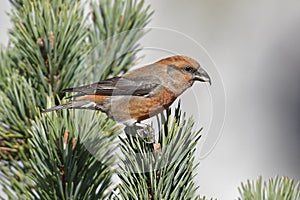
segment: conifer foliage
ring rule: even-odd
[[[169,108],[164,115],[161,115],[161,120],[158,119],[159,129],[155,143],[148,144],[139,137],[134,137],[135,133],[129,132],[127,139],[123,139],[121,145],[121,150],[124,156],[118,171],[121,182],[119,186],[120,194],[114,199],[132,199],[136,200],[141,199],[157,200],[166,199],[173,200],[182,199],[186,200],[195,199],[200,199],[200,197],[195,195],[197,188],[194,183],[193,179],[195,175],[195,171],[198,164],[195,165],[195,155],[197,142],[200,138],[200,131],[193,131],[194,122],[190,117],[187,121],[185,114],[180,113],[180,103],[173,114]]]
[[[103,114],[83,111],[78,114],[72,111],[66,111],[42,115],[40,111],[63,100],[64,95],[59,92],[64,88],[71,87],[124,72],[132,65],[136,54],[139,49],[136,43],[144,33],[143,28],[149,21],[151,13],[142,1],[102,0],[96,1],[62,0],[43,1],[33,0],[11,0],[13,7],[10,15],[13,25],[9,33],[9,45],[0,49],[0,142],[1,174],[0,181],[4,191],[9,198],[14,199],[105,199],[113,185],[111,179],[113,172],[112,168],[115,159],[110,152],[114,151],[116,138],[120,133],[117,126]],[[122,32],[135,29],[134,34],[126,34],[127,43],[108,39]],[[92,59],[96,53],[98,58],[107,56],[119,61],[106,65],[106,59]],[[104,67],[106,71],[96,77],[93,72],[101,72]]]
[[[277,177],[273,178],[272,178],[267,181],[263,181],[262,177],[260,176],[257,181],[249,181],[248,179],[247,183],[242,183],[238,190],[239,190],[240,195],[239,200],[299,200],[300,198],[300,181],[295,184],[293,179],[284,176],[282,177],[275,176]]]

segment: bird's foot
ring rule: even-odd
[[[147,124],[138,123],[134,125],[137,127],[137,133],[141,139],[142,138],[146,143],[150,144],[155,142],[155,132],[153,128],[148,124]]]
[[[154,143],[155,141],[155,132],[153,128],[148,124],[138,123],[136,123],[132,126],[128,126],[125,128],[125,132],[128,133],[136,133],[140,138],[144,140],[145,143],[150,144]]]

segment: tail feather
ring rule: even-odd
[[[67,103],[55,106],[47,109],[41,112],[44,113],[60,110],[65,109],[83,109],[95,109],[96,104],[93,102],[86,100],[75,100]]]

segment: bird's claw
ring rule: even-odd
[[[139,137],[143,139],[145,143],[150,144],[155,142],[155,132],[153,128],[148,124],[147,124],[143,126],[139,126],[142,128],[137,129],[137,133],[139,136]]]
[[[126,126],[125,128],[125,132],[128,134],[136,134],[142,139],[143,139],[145,143],[150,144],[155,142],[155,132],[153,128],[149,125],[147,124],[137,123],[133,126]]]

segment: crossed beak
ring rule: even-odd
[[[196,81],[207,82],[211,85],[211,79],[207,72],[203,69],[200,68],[197,72],[194,73],[193,81],[194,80]]]

